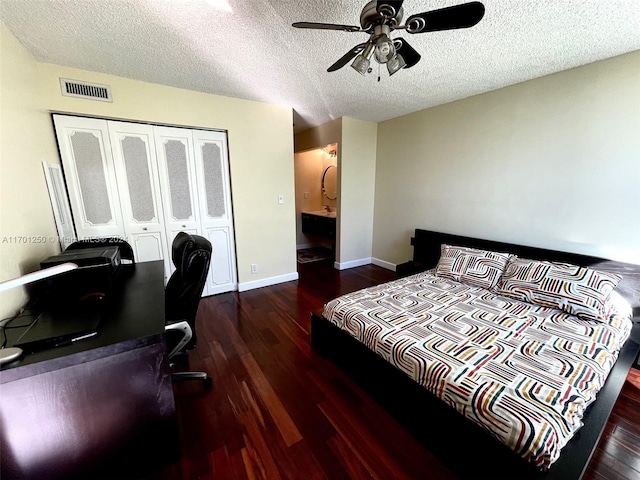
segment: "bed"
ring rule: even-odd
[[[322,310],[312,313],[311,340],[315,349],[341,366],[460,478],[581,479],[628,372],[640,349],[637,340],[640,299],[640,266],[586,256],[439,233],[418,229],[413,237],[414,259],[398,268],[400,279],[332,299]],[[531,279],[540,277],[545,282],[537,284]],[[577,276],[580,295],[575,292]]]

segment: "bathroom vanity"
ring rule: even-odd
[[[334,243],[336,239],[336,211],[329,211],[321,210],[319,211],[301,212],[302,229],[302,233],[314,235],[327,239]]]

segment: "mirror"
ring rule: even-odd
[[[322,190],[324,195],[330,200],[337,200],[337,167],[334,165],[329,165],[324,171],[322,178]]]

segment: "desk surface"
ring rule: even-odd
[[[83,479],[144,478],[150,471],[176,459],[179,454],[179,439],[169,365],[164,338],[164,274],[162,262],[139,263],[123,276],[120,290],[113,293],[97,335],[89,339],[27,355],[12,363],[4,365],[0,375],[1,392],[0,401],[0,477],[4,480],[56,480]]]
[[[34,374],[87,360],[87,355],[96,356],[114,353],[110,348],[108,353],[104,347],[113,347],[124,342],[128,343],[125,348],[132,349],[131,342],[137,342],[142,346],[154,337],[164,334],[164,273],[162,260],[123,266],[118,285],[111,295],[97,335],[93,337],[68,345],[56,347],[24,355],[13,362],[3,365],[0,374],[0,382],[9,381],[15,376],[9,372],[18,367],[33,365]],[[8,346],[20,336],[22,329],[6,329]],[[42,364],[36,368],[34,364]],[[61,361],[50,362],[57,359]],[[21,376],[26,374],[22,371]]]

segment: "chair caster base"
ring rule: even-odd
[[[177,372],[171,374],[172,380],[174,382],[180,382],[190,380],[201,380],[205,389],[208,389],[212,387],[213,383],[212,379],[206,373],[202,372]]]

